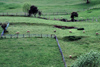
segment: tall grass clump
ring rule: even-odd
[[[81,56],[76,60],[74,64],[73,63],[71,67],[99,67],[100,65],[100,53],[99,52],[91,51],[90,52],[86,54]]]

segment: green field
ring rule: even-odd
[[[40,17],[44,17],[49,18],[49,16],[51,20],[48,20],[31,17],[18,17],[4,16],[0,16],[0,22],[5,23],[5,22],[9,22],[10,24],[7,30],[10,32],[6,34],[15,34],[16,32],[20,32],[20,34],[27,34],[28,29],[29,30],[31,34],[53,34],[57,35],[58,39],[64,55],[67,66],[69,66],[70,67],[75,61],[78,57],[86,53],[92,51],[90,50],[96,51],[100,51],[100,35],[96,35],[96,33],[100,33],[100,3],[99,5],[100,1],[98,0],[90,0],[90,4],[86,4],[86,1],[82,0],[61,0],[41,0],[43,1],[37,0],[31,0],[27,1],[23,0],[18,0],[14,1],[10,0],[1,0],[0,3],[0,13],[18,13],[23,12],[22,9],[24,4],[27,3],[31,4],[32,5],[36,5],[41,12],[42,10],[42,13],[58,13],[56,12],[63,13],[69,13],[68,15],[43,15]],[[46,55],[50,54],[54,54],[52,52],[46,52],[44,51],[45,47],[47,50],[49,47],[51,48],[51,46],[49,46],[46,48],[47,46],[45,46],[51,43],[52,45],[56,45],[55,41],[54,39],[50,39],[40,38],[41,41],[38,41],[38,43],[36,38],[28,38],[23,40],[23,38],[19,39],[6,39],[0,40],[0,46],[2,47],[6,45],[7,45],[8,49],[9,49],[12,48],[11,51],[14,49],[13,46],[14,44],[16,49],[16,51],[14,52],[18,52],[19,50],[19,53],[15,53],[16,56],[17,57],[19,57],[15,62],[12,62],[15,60],[10,58],[10,60],[8,58],[11,57],[12,55],[13,59],[14,57],[13,53],[9,54],[10,52],[3,52],[8,55],[6,56],[1,58],[5,58],[4,59],[1,63],[7,63],[9,66],[11,63],[15,63],[18,60],[20,60],[18,63],[14,64],[17,65],[21,62],[21,63],[23,63],[19,65],[26,65],[26,67],[31,67],[34,65],[38,66],[36,67],[41,67],[40,65],[45,65],[48,67],[59,67],[63,67],[63,62],[62,64],[60,53],[54,53],[59,57],[56,57],[56,56],[52,58],[53,59],[50,63],[46,64],[45,63],[46,62],[48,62],[48,60],[43,62],[45,64],[42,64],[43,59],[44,60],[44,56],[40,61],[42,63],[39,64],[37,64],[37,60],[32,63],[30,62],[34,60],[32,60],[27,63],[26,62],[22,62],[23,61],[28,61],[26,60],[31,59],[34,54],[35,53],[32,53],[35,50],[32,48],[34,47],[29,47],[32,43],[34,45],[39,43],[43,48],[41,52],[43,51]],[[80,20],[85,19],[83,20],[89,19],[88,21],[70,22],[65,22],[54,20],[51,19],[57,18],[55,19],[60,18],[62,17],[69,20],[71,19],[69,14],[74,11],[77,11],[79,15],[79,17],[75,19],[79,19]],[[72,26],[80,28],[84,28],[85,33],[83,33],[83,30],[71,29],[63,29],[55,28],[54,25],[68,26]],[[61,66],[60,65],[56,66],[50,66],[54,63],[53,62],[54,58],[58,58],[59,58],[59,62],[55,61],[55,65],[57,63],[61,63]],[[72,42],[68,37],[70,36],[74,36],[77,38],[81,38]],[[39,49],[36,49],[35,55],[37,56],[40,54],[36,51],[39,51]],[[22,57],[23,56],[26,57],[28,56],[28,59],[26,59],[20,58],[20,53]],[[8,50],[6,49],[1,48],[0,51],[3,51]],[[30,50],[26,52],[26,50],[27,48],[28,49],[31,48],[33,51]],[[58,48],[59,47],[53,47],[56,49],[53,49],[59,51]],[[1,45],[6,41],[8,42],[4,45]],[[25,53],[22,54],[21,53],[20,50],[25,52]],[[69,55],[72,55],[72,58],[69,58]],[[25,42],[29,42],[26,40],[28,40],[32,42],[27,43]],[[22,47],[18,46],[18,44],[22,45]],[[28,45],[28,47],[26,47],[23,46],[24,45]],[[8,59],[7,61],[7,62],[4,61],[5,59]],[[0,27],[0,34],[2,29]],[[42,44],[43,42],[45,45],[44,47]],[[69,31],[72,31],[72,33],[69,33]],[[45,58],[49,59],[48,56]],[[37,48],[40,46],[35,46]],[[56,30],[56,33],[53,31]],[[23,59],[24,60],[21,61],[22,60],[19,59]],[[51,41],[53,41],[53,44],[52,43]],[[49,49],[52,51],[54,50]],[[31,41],[33,40],[35,40],[35,41]],[[10,44],[13,43],[13,45]],[[29,57],[28,55],[26,54],[29,54]],[[24,49],[25,48],[25,50],[22,50]],[[27,52],[32,52],[30,53]],[[96,20],[97,18],[97,22]],[[20,47],[21,49],[19,49]],[[9,64],[8,62],[9,60]],[[15,66],[17,67],[19,66]],[[16,41],[17,40],[19,41]],[[0,64],[1,65],[3,64]]]
[[[0,33],[2,33],[2,28],[0,26]]]
[[[0,39],[0,59],[1,59],[0,63],[0,67],[63,67],[64,65],[62,61],[61,57],[56,41],[54,39],[46,38],[20,38],[18,39]]]
[[[27,34],[27,30],[30,30],[30,33],[33,34],[56,34],[58,38],[60,44],[64,55],[65,57],[66,63],[69,67],[75,60],[76,58],[77,60],[77,57],[81,55],[90,51],[90,50],[99,51],[100,51],[99,48],[100,50],[99,45],[100,47],[99,43],[100,37],[99,37],[100,35],[98,35],[97,37],[96,32],[100,33],[99,26],[100,26],[98,22],[81,22],[81,25],[79,22],[69,23],[54,21],[51,20],[51,21],[46,20],[38,19],[38,21],[33,23],[32,21],[37,19],[31,18],[32,19],[28,22],[22,22],[23,19],[27,19],[26,18],[24,18],[22,19],[17,22],[16,22],[18,20],[15,20],[15,22],[13,22],[13,24],[11,23],[8,28],[9,33],[7,34],[14,34],[19,31],[21,35],[22,34]],[[59,29],[54,27],[53,25],[71,26],[77,27],[79,28],[83,28],[85,29],[85,33],[83,33],[83,30],[71,29]],[[66,37],[70,36],[81,37],[81,39],[80,40],[72,41],[68,40],[68,38]],[[73,57],[71,60],[69,57],[69,55],[72,55]],[[56,33],[54,33],[54,30],[56,30]],[[72,31],[72,33],[69,33],[69,31]],[[9,19],[11,19],[10,16]],[[16,19],[17,19],[18,18],[13,18]],[[14,20],[10,20],[12,21]],[[25,20],[27,21],[29,20]]]

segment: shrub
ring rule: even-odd
[[[92,51],[90,51],[90,52],[86,54],[79,57],[71,67],[99,67],[100,63],[100,53]]]
[[[29,10],[31,5],[27,3],[25,4],[24,4],[23,8],[23,12],[28,13]]]

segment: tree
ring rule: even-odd
[[[71,21],[74,21],[72,22],[76,21],[78,21],[73,18],[78,17],[78,13],[76,12],[72,12],[71,15]]]
[[[87,1],[86,3],[89,4],[91,2],[88,0]]]
[[[36,6],[32,5],[29,10],[28,13],[30,14],[27,16],[31,16],[32,14],[36,17],[37,12],[40,17],[41,15],[41,13]]]
[[[40,17],[42,13],[40,12],[36,6],[32,5],[25,3],[27,4],[24,4],[23,8],[23,12],[28,13],[29,18],[32,14],[36,17],[37,12]]]

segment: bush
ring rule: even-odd
[[[71,67],[99,67],[100,65],[100,53],[92,51],[90,51],[90,52],[86,54],[79,57]]]
[[[23,12],[28,13],[29,10],[31,5],[26,3],[27,4],[24,4],[23,8]]]

